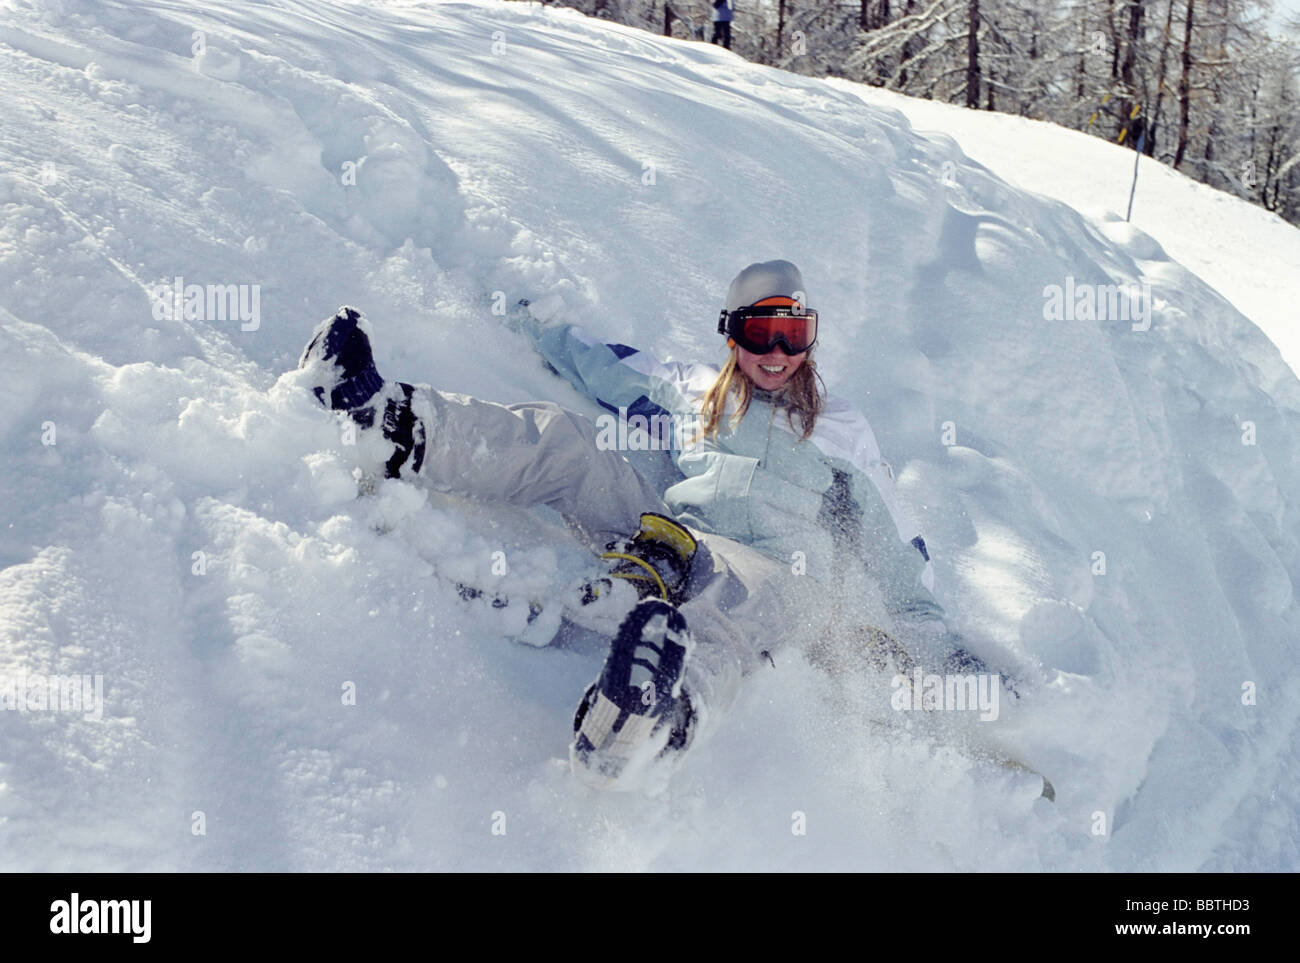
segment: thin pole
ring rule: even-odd
[[[1137,144],[1135,146],[1135,162],[1132,182],[1126,217],[1126,222],[1130,221],[1138,173],[1138,164],[1142,155],[1142,151],[1146,134],[1145,129],[1139,136]]]

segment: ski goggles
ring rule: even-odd
[[[720,314],[718,330],[748,352],[759,355],[767,354],[779,345],[786,355],[796,355],[808,351],[817,340],[818,313],[793,302],[788,304],[753,305],[728,312],[724,309]]]

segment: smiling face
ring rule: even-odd
[[[784,353],[780,346],[774,347],[772,351],[762,355],[756,355],[737,345],[737,365],[756,387],[769,391],[777,390],[784,386],[804,362],[807,356],[807,352],[791,356]]]

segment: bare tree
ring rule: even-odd
[[[1144,19],[1145,9],[1145,0],[1128,0],[1128,22],[1124,40],[1124,49],[1119,76],[1122,93],[1120,116],[1121,128],[1117,133],[1121,141],[1138,128],[1136,114],[1141,108],[1136,67],[1139,53],[1145,55]]]
[[[835,75],[913,95],[1048,120],[1133,146],[1211,185],[1235,192],[1300,223],[1300,133],[1297,129],[1300,16],[1289,38],[1276,37],[1261,17],[1270,0],[737,0],[733,52],[751,60],[810,75]],[[697,36],[710,18],[711,0],[560,0],[588,13],[680,37]]]
[[[1179,113],[1178,139],[1173,164],[1175,170],[1181,166],[1187,150],[1189,133],[1191,85],[1192,42],[1195,13],[1195,0],[1186,0],[1186,8],[1182,49],[1180,58],[1181,70],[1178,83]]]

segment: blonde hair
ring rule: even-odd
[[[713,384],[704,395],[700,416],[701,422],[699,437],[715,437],[720,427],[729,397],[734,394],[737,398],[736,409],[729,422],[729,427],[734,427],[744,416],[752,399],[754,386],[751,380],[738,366],[738,348],[733,344],[727,361]],[[791,428],[805,440],[811,435],[825,400],[825,389],[810,351],[804,361],[785,386],[782,402]]]

